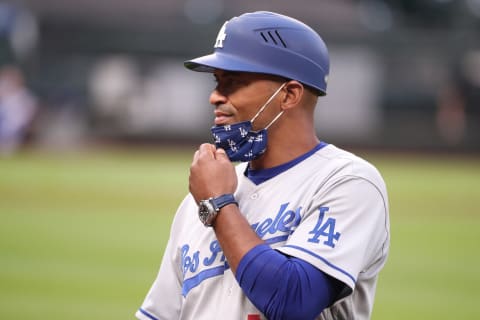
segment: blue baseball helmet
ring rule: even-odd
[[[184,62],[185,67],[192,70],[202,72],[212,72],[216,69],[260,73],[274,75],[298,81],[317,90],[320,95],[325,95],[329,70],[329,57],[327,48],[323,40],[312,28],[297,20],[277,13],[261,11],[260,12],[246,13],[227,21],[220,30],[214,45],[214,53]]]

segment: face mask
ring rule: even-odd
[[[237,123],[232,125],[216,126],[212,127],[211,129],[216,147],[224,149],[231,161],[237,161],[246,162],[256,159],[266,151],[267,141],[267,129],[283,114],[282,110],[265,128],[258,131],[253,131],[252,129],[254,121],[286,84],[284,82],[259,110],[255,116],[251,120]]]

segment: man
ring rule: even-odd
[[[0,68],[0,156],[9,156],[16,152],[25,141],[26,136],[32,124],[37,108],[36,99],[26,86],[24,76],[21,70],[16,65],[5,65]]]
[[[184,65],[191,70],[213,73],[217,84],[210,97],[215,119],[212,131],[216,145],[202,144],[195,153],[191,167],[189,182],[190,193],[184,200],[177,211],[158,276],[136,316],[140,319],[368,319],[371,313],[378,274],[385,262],[389,246],[389,224],[386,188],[377,170],[365,161],[317,138],[313,118],[317,97],[325,95],[329,66],[327,49],[319,35],[303,23],[285,16],[269,12],[254,12],[235,17],[224,24],[217,37],[213,54],[188,61]],[[232,162],[243,162],[234,167]]]

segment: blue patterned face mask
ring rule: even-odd
[[[256,159],[266,151],[267,141],[267,129],[283,114],[283,110],[263,129],[256,131],[252,130],[253,123],[260,114],[280,91],[285,86],[284,82],[259,110],[255,116],[251,120],[237,123],[231,125],[215,126],[210,129],[214,138],[214,142],[217,148],[221,148],[225,150],[230,160],[235,161],[247,162]]]

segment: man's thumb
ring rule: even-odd
[[[217,148],[219,149],[216,149],[215,153],[215,157],[218,158],[224,157],[228,158],[228,157],[225,150],[221,148]]]

